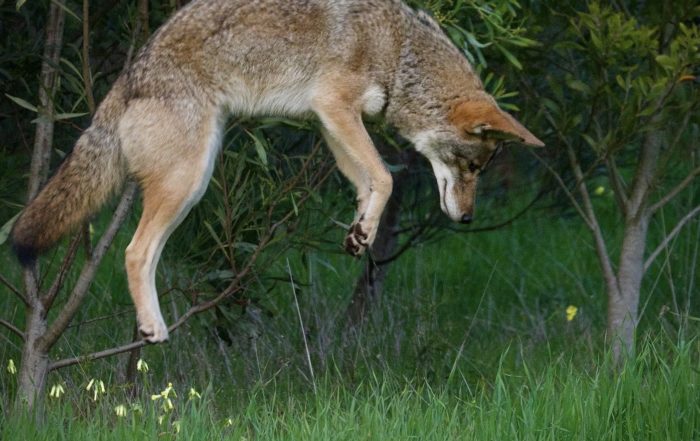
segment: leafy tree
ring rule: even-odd
[[[672,200],[693,184],[700,171],[697,142],[699,92],[695,72],[700,62],[700,29],[696,20],[700,9],[695,2],[681,1],[671,5],[665,2],[623,3],[620,7],[606,6],[594,1],[583,11],[562,11],[557,2],[541,12],[551,17],[539,21],[544,27],[542,40],[553,42],[541,48],[533,59],[527,60],[535,67],[527,70],[520,80],[530,98],[541,105],[539,113],[550,129],[547,143],[557,160],[546,165],[590,231],[605,283],[608,302],[607,336],[616,360],[621,363],[633,350],[643,276],[659,254],[691,219],[700,213],[699,200],[691,200],[674,228],[648,254],[647,243],[652,219]],[[623,231],[620,239],[599,222],[599,210],[592,193],[602,178],[612,190]]]

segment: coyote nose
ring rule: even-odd
[[[461,223],[466,224],[467,224],[471,223],[472,219],[472,216],[469,214],[464,214],[461,219]]]

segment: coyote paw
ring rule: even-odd
[[[139,331],[143,339],[150,343],[160,343],[168,340],[168,330],[161,316],[156,318],[152,317],[148,319],[139,319]]]
[[[362,254],[369,245],[368,238],[368,234],[364,232],[360,223],[354,223],[350,228],[344,242],[344,247],[347,252],[353,256],[358,257]]]

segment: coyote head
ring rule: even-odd
[[[470,223],[473,216],[477,182],[479,175],[488,164],[500,146],[509,141],[514,141],[535,147],[541,147],[545,145],[509,114],[501,110],[490,96],[485,95],[474,99],[460,101],[449,109],[446,123],[438,128],[424,131],[414,138],[415,148],[430,161],[438,184],[441,208],[454,222]]]

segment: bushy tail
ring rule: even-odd
[[[104,125],[96,121],[78,140],[74,149],[33,201],[24,209],[15,223],[11,234],[12,246],[22,264],[27,265],[34,261],[38,254],[46,250],[56,243],[62,236],[75,229],[89,216],[102,206],[115,190],[123,183],[126,173],[126,168],[121,152],[120,144],[114,126]]]

